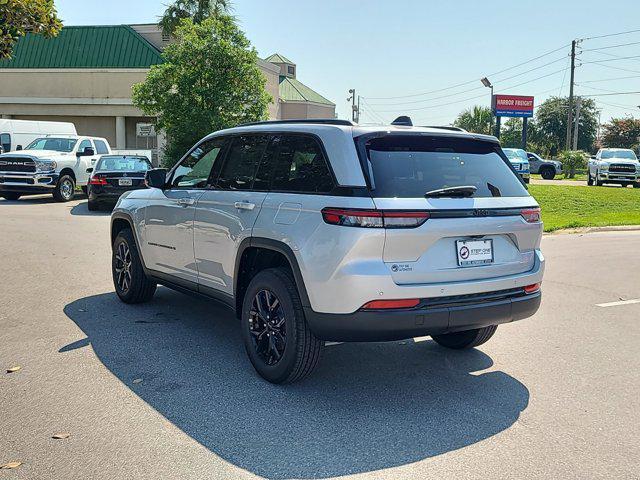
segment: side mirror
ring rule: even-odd
[[[87,168],[86,171],[86,173],[92,173],[94,169],[92,168]]]
[[[166,178],[168,170],[164,168],[155,168],[147,171],[145,175],[145,183],[147,187],[152,188],[157,188],[164,189],[166,185]]]
[[[596,155],[591,155],[591,157],[589,157],[593,160],[596,160]]]
[[[91,156],[95,155],[94,149],[91,147],[85,147],[82,152],[78,152],[78,156]]]
[[[17,145],[16,150],[16,151],[23,150],[23,146],[21,145]]]

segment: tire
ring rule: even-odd
[[[16,201],[22,196],[18,193],[10,192],[5,192],[7,193],[3,193],[1,196],[7,200],[12,201]]]
[[[81,189],[84,195],[88,195],[88,186],[82,186]]]
[[[252,279],[247,289],[242,303],[241,328],[246,351],[253,366],[260,376],[271,383],[280,384],[292,383],[307,377],[318,364],[324,347],[324,342],[316,338],[311,332],[306,321],[296,285],[289,271],[282,268],[273,268],[261,271]]]
[[[639,183],[635,182],[637,183],[633,183],[633,188],[640,188],[640,183]]]
[[[594,184],[594,182],[591,176],[590,170],[587,170],[587,185],[589,186],[593,186]]]
[[[476,347],[485,343],[493,336],[497,329],[497,325],[493,325],[482,328],[439,335],[432,335],[433,340],[441,346],[452,349],[468,349]]]
[[[603,186],[603,182],[599,180],[598,179],[598,172],[597,170],[595,176],[594,181],[594,185],[597,186]]]
[[[66,202],[72,200],[74,196],[75,192],[75,180],[69,175],[63,175],[59,180],[54,190],[53,195],[54,199],[59,202]]]
[[[113,244],[112,253],[112,275],[115,289],[118,296],[124,303],[133,304],[147,302],[152,298],[156,290],[157,285],[145,275],[140,256],[131,229],[125,227],[117,236]],[[128,272],[128,282],[125,282],[127,275]]]
[[[88,210],[91,211],[98,211],[99,209],[99,205],[95,202],[88,201],[87,206]]]
[[[553,180],[555,176],[555,171],[554,169],[549,167],[545,167],[545,168],[540,169],[540,174],[543,179],[548,180]]]

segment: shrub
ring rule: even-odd
[[[562,163],[565,178],[574,178],[577,170],[582,170],[587,168],[588,155],[582,150],[574,151],[566,150],[559,153],[559,158]]]

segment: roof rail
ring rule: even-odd
[[[422,126],[423,128],[427,128],[442,129],[452,131],[462,132],[469,133],[464,129],[459,127],[451,126]]]
[[[290,120],[274,120],[253,122],[245,123],[238,125],[238,127],[246,126],[280,124],[325,124],[330,125],[349,126],[353,126],[357,125],[352,121],[339,119],[292,119]]]

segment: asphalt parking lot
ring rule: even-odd
[[[109,214],[88,212],[85,199],[60,205],[43,196],[12,202],[0,201],[0,233],[3,263],[0,299],[0,462],[21,461],[19,468],[0,471],[0,478],[22,479],[131,478],[241,478],[310,479],[349,476],[364,478],[500,479],[504,478],[623,479],[640,478],[640,303],[604,304],[640,298],[640,232],[612,232],[544,236],[543,249],[547,262],[542,309],[533,318],[500,327],[492,340],[475,351],[445,351],[429,340],[368,344],[341,344],[329,346],[317,372],[306,381],[289,386],[273,386],[257,377],[246,358],[235,318],[224,307],[160,288],[151,304],[130,307],[117,301],[110,279]],[[69,433],[69,438],[53,439],[55,433]],[[20,371],[4,373],[16,365]]]

